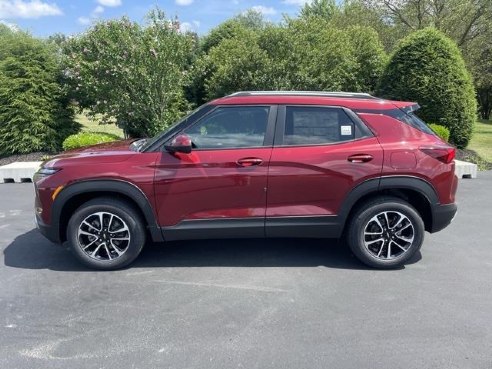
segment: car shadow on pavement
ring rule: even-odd
[[[140,255],[130,268],[191,267],[311,267],[324,266],[329,268],[348,269],[369,269],[358,261],[351,253],[347,245],[342,241],[321,239],[237,239],[233,240],[207,240],[177,241],[160,244],[148,243]],[[46,269],[60,271],[91,271],[76,260],[69,249],[55,244],[44,238],[35,228],[15,238],[16,239],[4,249],[4,257],[5,265],[16,268],[33,269]],[[419,251],[408,264],[414,263],[422,258]]]

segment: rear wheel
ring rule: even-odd
[[[124,267],[132,262],[140,253],[145,243],[145,229],[138,213],[131,205],[119,200],[108,198],[96,198],[84,204],[73,213],[67,228],[67,239],[73,252],[80,261],[91,268],[106,270],[112,270]]]
[[[369,266],[384,269],[396,268],[402,266],[419,250],[423,242],[425,230],[424,224],[420,215],[410,204],[398,198],[392,197],[381,197],[365,203],[356,211],[349,225],[347,239],[352,252],[365,264]]]

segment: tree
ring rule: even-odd
[[[259,32],[269,25],[264,19],[261,13],[253,10],[249,10],[219,24],[201,39],[199,49],[191,69],[190,78],[189,82],[185,89],[187,99],[195,105],[200,105],[206,102],[210,94],[207,93],[206,82],[211,76],[213,67],[210,58],[206,55],[211,52],[212,48],[219,46],[223,41],[238,37],[249,32]]]
[[[227,20],[211,30],[206,36],[204,36],[201,42],[201,50],[207,54],[212,47],[219,45],[221,41],[235,37],[239,34],[243,33],[246,30],[260,30],[267,26],[267,23],[264,19],[262,14],[254,10],[249,10],[244,13],[238,15],[232,18]]]
[[[285,24],[277,25],[268,25],[260,29],[242,29],[233,37],[223,40],[211,49],[209,53],[202,56],[196,66],[199,75],[204,76],[204,88],[207,98],[214,98],[239,90],[325,90],[373,91],[382,72],[386,59],[386,55],[375,31],[368,27],[353,27],[342,30],[332,27],[329,20],[315,15],[308,18],[287,19]]]
[[[386,98],[419,102],[422,108],[419,114],[424,120],[446,126],[450,131],[450,140],[460,148],[466,147],[471,136],[474,123],[476,119],[476,103],[474,90],[471,77],[466,68],[464,61],[456,44],[442,33],[432,28],[428,28],[416,32],[402,40],[393,54],[383,74],[379,88],[378,94]]]
[[[41,151],[55,152],[59,150],[64,139],[79,130],[79,125],[73,121],[74,112],[68,96],[61,83],[62,76],[60,63],[55,49],[45,42],[34,38],[26,33],[18,31],[8,33],[3,29],[0,33],[0,156]]]
[[[394,26],[406,29],[407,33],[427,27],[432,26],[446,34],[449,37],[456,41],[460,48],[481,34],[489,28],[492,15],[492,2],[489,0],[362,0],[369,8],[378,8],[381,12],[381,16],[389,19]]]
[[[326,20],[330,20],[338,10],[338,8],[335,0],[314,0],[310,2],[306,2],[301,10],[300,15],[301,18],[318,17],[323,18]]]
[[[376,31],[379,39],[387,52],[393,50],[398,40],[405,36],[409,32],[404,32],[393,24],[385,17],[383,12],[379,8],[367,6],[363,0],[345,0],[338,2],[338,9],[331,18],[330,23],[334,28],[345,29],[358,26],[361,27],[369,27]]]
[[[357,4],[372,14],[379,14],[379,19],[384,21],[389,28],[376,28],[386,47],[392,48],[392,40],[399,39],[416,30],[431,26],[441,31],[456,42],[461,50],[467,66],[473,75],[482,117],[487,112],[489,104],[491,92],[486,81],[492,80],[492,74],[490,69],[482,64],[487,64],[487,46],[492,38],[492,1],[488,0],[353,0],[353,4]]]
[[[208,77],[205,81],[205,87],[207,95],[209,99],[223,96],[235,91],[246,90],[259,90],[266,89],[268,75],[266,71],[269,61],[266,52],[259,47],[257,40],[257,36],[253,31],[245,30],[237,37],[225,39],[218,45],[210,50],[210,53],[204,57],[203,62],[208,65],[207,68],[209,70]]]
[[[479,112],[482,119],[490,119],[492,111],[492,27],[487,32],[475,38],[465,46],[463,53],[466,55],[466,60],[474,79],[475,87],[477,91],[477,98],[479,105]]]
[[[484,44],[482,48],[479,51],[477,57],[479,61],[473,64],[473,69],[472,71],[475,77],[475,83],[477,91],[477,96],[479,104],[479,112],[482,119],[490,119],[492,112],[492,44],[489,39],[489,44]]]
[[[102,117],[103,122],[115,122],[131,137],[145,137],[153,135],[167,127],[189,109],[183,90],[188,78],[188,69],[190,65],[196,40],[192,34],[183,34],[179,29],[179,22],[167,19],[162,11],[157,9],[149,12],[147,25],[142,26],[125,18],[97,23],[85,33],[66,42],[65,49],[67,69],[74,95],[80,103],[81,108],[89,109],[90,114]]]
[[[301,19],[289,22],[288,26],[291,43],[291,53],[288,63],[293,67],[291,81],[293,89],[303,90],[338,91],[342,90],[353,91],[359,88],[356,79],[358,65],[350,37],[346,31],[331,27],[328,21],[318,17],[312,17],[308,19]]]
[[[350,39],[351,43],[354,49],[354,53],[358,66],[356,73],[357,86],[354,91],[367,92],[374,92],[385,67],[387,60],[387,55],[376,31],[370,27],[353,26],[346,29]]]

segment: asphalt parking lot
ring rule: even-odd
[[[427,235],[421,254],[402,270],[378,271],[365,268],[354,258],[343,244],[320,240],[254,240],[173,242],[167,245],[149,245],[131,268],[114,272],[96,272],[82,268],[67,250],[46,240],[33,227],[32,184],[0,184],[0,247],[2,251],[0,270],[0,369],[33,368],[305,368],[492,368],[492,172],[481,172],[476,180],[461,180],[458,194],[459,212],[452,225],[440,233]]]

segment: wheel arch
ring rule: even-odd
[[[162,241],[162,234],[157,224],[155,215],[152,207],[148,199],[141,189],[132,183],[121,180],[109,179],[111,180],[92,180],[77,182],[68,186],[61,191],[54,201],[52,209],[52,224],[61,243],[66,240],[66,228],[72,213],[85,202],[98,197],[117,197],[133,206],[140,214],[145,222],[145,226],[148,230],[153,241],[159,242]]]
[[[433,216],[433,207],[439,204],[439,199],[436,191],[430,183],[423,179],[411,176],[390,176],[367,180],[356,187],[349,193],[342,205],[339,216],[344,230],[347,224],[347,221],[358,208],[362,204],[375,197],[388,196],[394,196],[405,200],[417,210],[421,216],[424,222],[426,231],[432,230]]]

